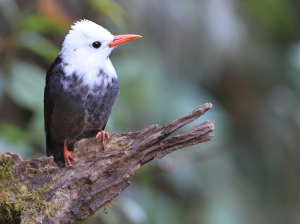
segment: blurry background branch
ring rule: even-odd
[[[102,207],[109,203],[118,195],[130,184],[129,179],[141,166],[157,157],[160,158],[176,150],[187,146],[209,141],[213,137],[208,134],[214,130],[214,122],[206,121],[197,125],[191,129],[175,136],[168,138],[173,132],[201,116],[208,110],[213,107],[209,102],[199,107],[180,119],[176,120],[165,126],[152,125],[140,131],[123,134],[118,134],[112,135],[104,150],[100,140],[97,141],[93,138],[87,139],[83,139],[75,143],[73,156],[77,159],[72,168],[62,168],[58,169],[52,158],[44,156],[40,158],[24,161],[15,154],[7,153],[2,156],[11,158],[15,160],[14,171],[14,178],[24,186],[28,186],[28,192],[32,192],[34,188],[46,186],[52,184],[52,186],[46,195],[47,202],[61,207],[61,209],[45,213],[42,217],[35,218],[36,223],[47,223],[51,224],[58,223],[79,223],[93,214]],[[30,220],[32,216],[42,209],[37,209],[23,218],[21,223],[28,223],[24,220]],[[12,209],[9,211],[14,214],[19,214]],[[30,198],[24,199],[24,196],[22,200],[30,200]],[[11,204],[15,203],[12,198]]]

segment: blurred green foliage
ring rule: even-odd
[[[142,39],[122,46],[112,53],[111,58],[119,77],[121,93],[110,118],[107,128],[111,134],[139,130],[155,123],[162,125],[184,115],[203,103],[212,101],[214,108],[201,118],[216,121],[215,136],[211,142],[180,150],[160,160],[155,160],[138,171],[132,179],[132,185],[114,200],[118,205],[110,204],[107,216],[101,210],[83,223],[105,223],[114,224],[138,223],[173,224],[190,223],[221,224],[284,223],[300,223],[298,212],[300,189],[299,173],[300,163],[300,38],[300,2],[296,0],[150,0],[146,1],[94,0],[85,1],[73,0],[38,0],[34,1],[0,0],[0,150],[19,153],[25,160],[45,155],[45,138],[43,128],[43,94],[45,74],[47,69],[58,54],[65,36],[74,21],[85,18],[102,25],[114,34],[133,33],[143,35]],[[201,121],[195,121],[186,128],[190,128]]]

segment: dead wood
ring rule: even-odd
[[[129,177],[144,164],[155,158],[160,158],[177,149],[211,140],[212,136],[208,134],[214,130],[214,122],[206,121],[199,124],[189,130],[170,138],[166,138],[178,129],[196,119],[212,108],[212,104],[206,103],[197,108],[185,116],[165,126],[152,125],[140,131],[123,134],[115,134],[111,136],[110,141],[106,143],[105,150],[103,150],[100,137],[96,142],[94,138],[88,139],[83,139],[75,143],[73,155],[76,159],[72,168],[60,168],[53,162],[53,158],[44,156],[40,158],[24,161],[18,155],[10,153],[3,154],[7,157],[11,157],[15,160],[14,171],[15,177],[19,179],[21,182],[30,186],[29,191],[35,187],[53,183],[53,187],[47,192],[46,201],[62,206],[66,210],[59,210],[54,212],[56,217],[52,217],[44,214],[42,223],[79,223],[93,214],[102,207],[113,200],[119,194],[130,184]],[[29,162],[33,175],[23,175]],[[40,172],[42,167],[44,169],[50,165],[54,167],[46,172]],[[40,217],[34,223],[40,223]],[[54,176],[57,176],[56,180],[52,180]],[[30,218],[29,214],[26,218]]]

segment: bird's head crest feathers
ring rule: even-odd
[[[64,41],[61,53],[62,60],[67,63],[76,65],[81,63],[84,59],[85,60],[91,63],[100,65],[105,63],[110,54],[113,49],[107,45],[114,40],[114,36],[107,30],[101,26],[91,21],[84,19],[76,22],[71,27],[70,31],[66,36]],[[97,47],[92,43],[98,42]]]

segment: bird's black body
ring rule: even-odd
[[[47,156],[53,155],[56,162],[57,161],[64,161],[63,150],[63,142],[66,140],[68,148],[71,152],[73,149],[73,144],[80,139],[83,138],[95,137],[99,129],[103,130],[105,127],[111,112],[112,107],[117,99],[119,92],[119,83],[117,78],[113,77],[109,79],[107,74],[101,69],[99,71],[98,77],[102,77],[102,83],[92,87],[84,83],[82,77],[78,76],[75,71],[72,75],[66,75],[63,68],[68,65],[62,62],[61,56],[58,56],[52,64],[47,72],[44,100],[44,112],[46,139]]]

